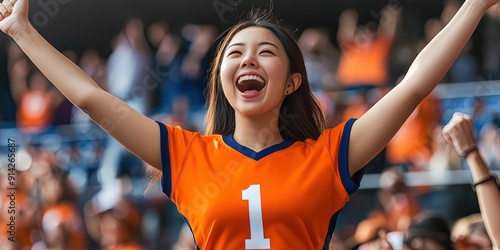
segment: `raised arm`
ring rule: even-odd
[[[393,37],[395,36],[401,13],[401,8],[398,6],[389,4],[382,9],[380,19],[379,27],[378,32]]]
[[[354,41],[355,34],[358,23],[358,14],[355,10],[351,9],[345,9],[341,14],[339,20],[339,25],[337,33],[337,37],[338,43],[341,49],[345,49],[350,47]]]
[[[28,59],[24,58],[20,58],[15,61],[9,63],[8,71],[9,79],[9,83],[11,91],[11,94],[16,103],[19,103],[23,94],[28,88],[28,75],[30,71],[30,68],[28,64]]]
[[[351,175],[359,170],[383,149],[418,105],[438,84],[449,69],[469,39],[488,8],[500,1],[500,0],[466,0],[452,20],[443,29],[419,54],[412,64],[403,80],[390,92],[354,123],[351,133],[349,147],[349,166]]]
[[[474,186],[476,191],[480,207],[481,215],[485,224],[488,233],[494,246],[500,247],[500,212],[500,190],[493,179],[490,179],[491,174],[483,159],[477,149],[476,141],[474,137],[472,121],[471,117],[467,115],[459,113],[455,113],[453,117],[443,129],[443,134],[446,141],[453,145],[458,154],[465,158],[470,168],[474,183],[482,183]]]
[[[48,79],[74,104],[85,112],[100,126],[115,138],[134,154],[152,166],[160,169],[160,134],[158,126],[154,121],[141,114],[117,98],[103,90],[78,67],[49,44],[35,29],[28,21],[28,0],[4,0],[0,5],[0,29],[13,38],[25,53]]]

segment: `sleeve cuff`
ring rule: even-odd
[[[345,188],[349,195],[352,195],[359,187],[362,178],[364,174],[365,168],[363,168],[357,172],[351,177],[349,172],[348,157],[348,152],[350,135],[352,126],[357,119],[351,119],[346,122],[344,127],[341,139],[338,162],[341,180]]]
[[[170,158],[168,138],[168,131],[166,125],[160,122],[156,121],[159,126],[160,132],[161,167],[162,171],[162,176],[161,183],[163,192],[169,197],[170,197],[172,189],[171,176],[171,169]]]

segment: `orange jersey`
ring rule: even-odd
[[[327,249],[335,224],[338,213],[358,186],[363,170],[351,178],[349,173],[347,157],[350,132],[354,118],[334,128],[325,130],[317,140],[308,139],[302,142],[285,141],[258,152],[252,150],[237,143],[232,136],[211,135],[205,136],[160,123],[163,177],[162,182],[163,190],[176,205],[193,232],[197,249]]]
[[[378,86],[385,86],[389,81],[389,73],[388,64],[393,37],[386,35],[378,35],[371,44],[361,47],[357,46],[354,44],[346,48],[342,51],[343,55],[340,59],[338,69],[338,80],[343,84],[347,86],[352,86],[362,84],[366,84]]]
[[[418,158],[429,159],[433,152],[432,146],[434,138],[433,131],[439,123],[441,119],[441,113],[439,100],[434,95],[429,95],[421,102],[396,134],[387,145],[387,158],[394,164],[411,162]]]

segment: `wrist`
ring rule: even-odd
[[[478,149],[476,144],[470,146],[465,149],[460,153],[459,152],[459,157],[462,159],[466,160],[468,157],[469,156],[473,154],[478,153]]]
[[[473,190],[476,191],[477,186],[485,184],[490,182],[495,183],[496,186],[498,187],[500,183],[498,176],[497,176],[494,174],[489,174],[487,177],[483,178],[478,181],[471,184]]]
[[[31,38],[36,31],[32,25],[27,21],[20,21],[18,26],[14,29],[9,32],[9,34],[16,43],[18,43]]]

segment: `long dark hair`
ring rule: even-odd
[[[208,110],[205,118],[207,125],[206,130],[206,134],[214,134],[229,135],[234,133],[235,129],[235,111],[226,98],[223,92],[220,77],[220,68],[223,56],[228,44],[237,32],[249,27],[262,27],[267,29],[274,33],[280,41],[285,49],[289,63],[289,74],[298,73],[302,75],[302,82],[297,90],[286,96],[280,109],[278,125],[281,136],[285,139],[293,141],[302,141],[309,138],[317,139],[325,127],[325,117],[318,103],[311,90],[307,75],[303,57],[301,52],[292,33],[280,26],[278,21],[272,17],[270,11],[254,10],[248,14],[248,19],[240,22],[233,26],[228,30],[218,46],[216,56],[212,64],[208,87],[208,100],[207,98]]]

